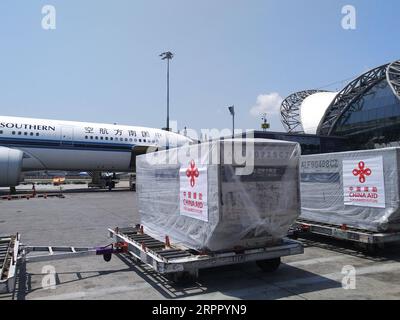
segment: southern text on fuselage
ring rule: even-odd
[[[41,125],[29,124],[9,123],[1,122],[0,124],[0,128],[17,129],[33,130],[44,131],[56,131],[56,127],[54,126]]]

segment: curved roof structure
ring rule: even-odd
[[[307,97],[301,104],[300,113],[300,117],[303,128],[305,134],[316,134],[320,122],[325,113],[329,106],[335,98],[337,96],[337,92],[317,92]]]
[[[386,77],[386,73],[388,64],[386,64],[369,71],[352,81],[343,89],[337,95],[328,108],[317,130],[318,134],[323,135],[331,135],[339,119],[353,102],[360,98],[363,94],[376,84]]]
[[[289,96],[282,102],[281,107],[281,121],[283,125],[287,132],[294,133],[304,133],[303,125],[301,119],[301,105],[304,100],[308,97],[317,93],[324,92],[326,91],[312,90],[308,90],[304,91],[300,91]]]
[[[397,95],[400,99],[400,60],[398,60],[389,65],[387,69],[387,76],[386,74],[389,83],[392,89]]]
[[[338,93],[315,90],[307,90],[292,94],[284,100],[281,106],[281,120],[286,130],[293,133],[306,133],[327,136],[333,135],[339,131],[337,127],[346,124],[346,131],[350,127],[358,125],[372,130],[367,121],[380,123],[374,128],[384,128],[398,123],[400,132],[400,60],[377,67],[361,75],[349,83]],[[363,122],[362,118],[369,118]]]

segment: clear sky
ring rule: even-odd
[[[400,58],[400,43],[398,39],[400,2],[396,0],[211,0],[159,0],[1,0],[0,5],[0,114],[5,115],[115,123],[160,127],[165,126],[166,104],[165,81],[166,65],[157,55],[169,49],[176,54],[171,65],[171,119],[177,120],[179,127],[208,128],[230,128],[231,120],[226,107],[233,104],[236,108],[236,127],[244,129],[259,128],[261,120],[257,111],[266,109],[274,130],[283,130],[277,112],[277,103],[289,94],[298,90],[317,88],[358,75],[368,69]],[[356,8],[356,30],[343,30],[342,25],[342,7],[349,4]],[[42,29],[43,5],[53,5],[56,10],[56,30]],[[340,83],[327,89],[341,88]]]

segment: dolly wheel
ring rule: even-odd
[[[383,249],[384,247],[381,243],[381,245],[376,244],[364,243],[360,243],[355,247],[357,248],[363,252],[364,254],[372,256],[375,256],[379,254],[380,249]]]
[[[197,278],[197,274],[193,274],[188,272],[175,272],[177,273],[168,274],[166,275],[167,279],[175,283],[175,284],[180,286],[185,285],[190,285],[196,282]]]
[[[103,259],[107,262],[109,262],[111,260],[112,256],[112,254],[110,253],[105,253],[107,254],[103,254]]]
[[[378,255],[380,250],[378,249],[382,249],[377,245],[379,244],[367,244],[365,250],[368,255],[374,256]]]
[[[255,261],[257,265],[262,271],[267,272],[272,272],[276,271],[279,267],[281,263],[281,259],[280,257],[272,259]]]

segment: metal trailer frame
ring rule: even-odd
[[[148,235],[143,232],[143,227],[137,226],[133,227],[108,229],[110,237],[117,242],[126,243],[128,252],[136,261],[140,261],[151,268],[158,273],[164,275],[169,276],[172,280],[177,282],[188,278],[192,280],[197,278],[200,269],[237,264],[253,261],[257,262],[258,266],[265,271],[275,271],[279,266],[281,257],[305,253],[303,246],[300,242],[286,238],[282,239],[281,243],[276,245],[249,249],[243,249],[235,251],[201,253],[184,247],[172,246],[167,236],[165,243],[157,240]]]
[[[29,262],[40,262],[82,257],[96,255],[102,255],[105,261],[110,261],[113,254],[129,254],[134,257],[136,261],[140,261],[149,266],[157,272],[168,277],[175,282],[197,279],[199,269],[237,264],[254,261],[265,271],[275,271],[279,266],[281,257],[304,253],[303,245],[297,241],[285,238],[278,244],[264,247],[248,249],[240,249],[223,252],[212,252],[202,253],[186,248],[171,245],[167,236],[166,243],[156,240],[143,232],[143,227],[139,225],[135,227],[108,229],[109,236],[116,241],[108,246],[96,247],[41,246],[28,246],[21,243],[21,238],[19,234],[0,238],[0,283],[0,293],[9,293],[14,291],[18,264]]]
[[[5,293],[12,292],[15,287],[15,278],[17,266],[19,249],[20,243],[20,236],[18,233],[15,235],[3,237],[0,237],[0,293]]]
[[[118,253],[120,250],[112,245],[104,247],[99,247],[95,248],[91,247],[78,247],[56,246],[30,246],[24,245],[21,241],[21,237],[18,233],[15,235],[4,237],[0,237],[0,294],[9,293],[13,292],[15,288],[16,276],[17,269],[21,263],[32,262],[38,262],[51,261],[70,258],[77,258],[92,255],[102,255],[106,252]]]
[[[5,237],[0,237],[0,263],[4,261],[8,264],[0,264],[0,280],[0,294],[13,292],[15,288],[15,276],[17,267],[28,262],[42,262],[83,257],[96,255],[98,256],[102,255],[106,262],[110,261],[112,254],[125,253],[125,245],[121,243],[115,243],[100,247],[82,247],[60,246],[28,246],[21,243],[19,233],[15,236]],[[6,254],[3,255],[4,250],[2,245],[3,243],[7,244]],[[6,273],[2,271],[6,269]],[[2,259],[4,255],[5,259]]]
[[[39,262],[59,260],[63,259],[76,258],[92,255],[98,255],[98,248],[86,247],[79,247],[57,246],[29,246],[21,245],[20,252],[20,258],[25,262]]]
[[[298,219],[292,228],[291,232],[292,236],[296,237],[299,235],[308,233],[325,236],[336,239],[341,240],[349,241],[357,244],[360,248],[365,249],[370,253],[376,253],[377,249],[383,249],[386,243],[400,242],[400,232],[395,232],[381,233],[358,229],[350,227],[346,225],[339,226],[330,224],[320,223],[302,219]]]

